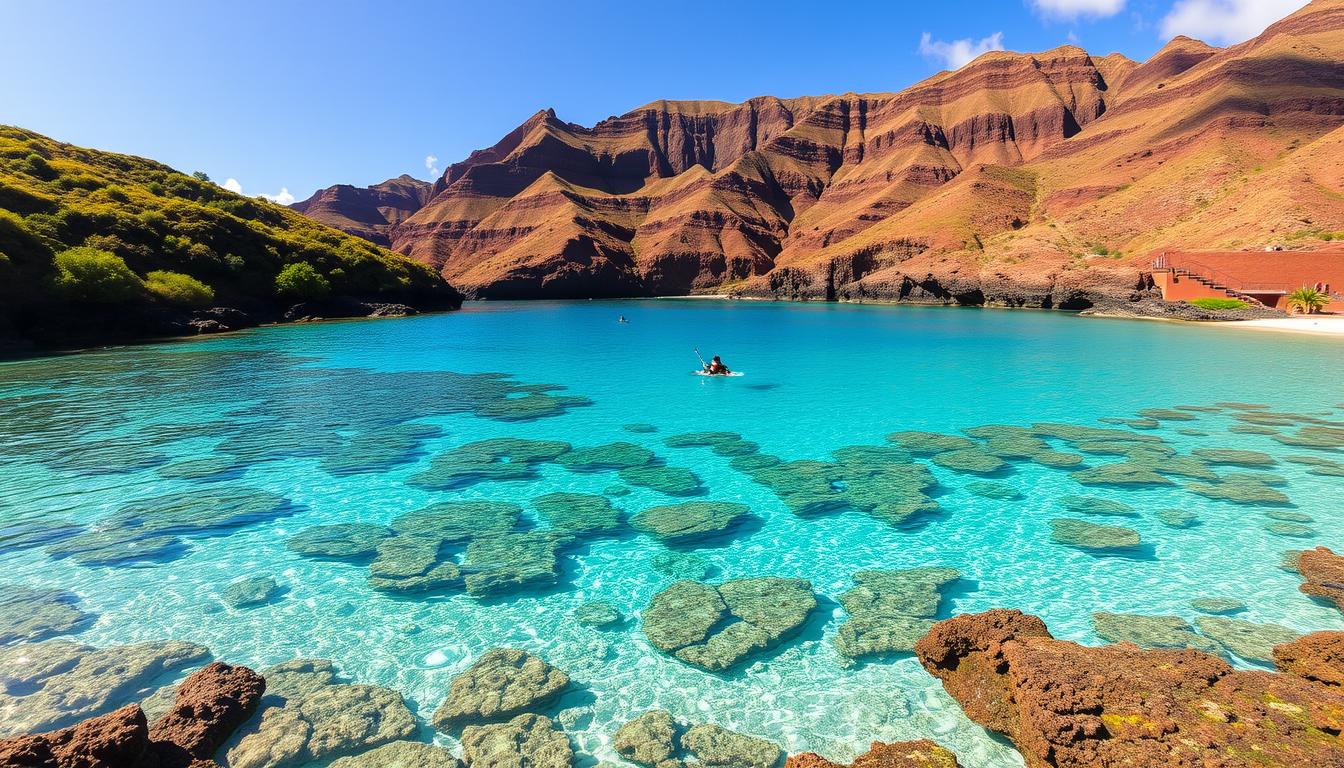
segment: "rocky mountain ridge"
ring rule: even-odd
[[[797,299],[892,300],[1082,308],[1142,295],[1146,261],[1155,248],[1261,248],[1269,242],[1309,249],[1344,227],[1344,87],[1344,0],[1317,0],[1246,43],[1222,49],[1179,36],[1142,64],[1115,53],[1100,58],[1072,45],[1036,54],[993,52],[899,92],[782,99],[762,96],[739,104],[710,101],[658,101],[586,128],[540,110],[496,144],[452,165],[428,188],[404,177],[364,190],[342,185],[323,190],[295,207],[324,223],[382,243],[438,270],[473,298],[565,298],[710,293]]]

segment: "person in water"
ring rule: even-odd
[[[730,369],[722,362],[719,356],[715,355],[709,363],[705,366],[707,374],[714,375],[726,375],[731,373]]]

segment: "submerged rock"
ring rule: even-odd
[[[550,524],[553,529],[574,534],[582,534],[611,531],[622,525],[621,513],[612,505],[611,501],[603,496],[589,494],[560,492],[543,495],[532,500],[532,504]]]
[[[388,688],[358,684],[318,685],[305,694],[284,699],[284,705],[265,708],[260,719],[249,724],[242,738],[227,752],[229,768],[280,768],[361,753],[382,744],[408,739],[418,731],[418,724],[399,693]]]
[[[435,456],[427,470],[408,479],[410,485],[430,490],[448,490],[457,489],[488,481],[524,481],[539,478],[537,468],[540,464],[554,461],[561,455],[571,450],[570,444],[557,441],[545,441],[506,437],[478,441],[460,446]]]
[[[814,753],[805,753],[789,756],[784,768],[960,768],[955,755],[950,751],[927,739],[914,741],[893,743],[872,742],[868,752],[861,754],[848,766],[832,762]]]
[[[800,628],[818,604],[808,581],[765,577],[730,581],[717,586],[691,581],[676,582],[656,595],[642,615],[644,631],[652,646],[687,663],[712,671],[722,671],[733,667],[754,653],[771,649]]]
[[[397,466],[415,461],[418,457],[425,442],[442,434],[440,427],[426,424],[403,423],[387,426],[379,426],[357,434],[323,455],[320,466],[325,471],[338,477],[387,471]]]
[[[1094,629],[1098,636],[1111,643],[1128,642],[1143,648],[1192,648],[1208,652],[1215,652],[1218,646],[1211,640],[1196,633],[1190,624],[1178,616],[1157,616],[1122,613],[1097,612],[1092,615]]]
[[[737,433],[722,431],[714,432],[687,433],[670,436],[664,440],[664,444],[672,448],[712,447],[724,443],[730,444],[742,441],[743,437]]]
[[[680,727],[669,712],[662,710],[651,710],[622,725],[614,734],[613,747],[622,757],[635,763],[652,768],[662,765],[681,751]]]
[[[1313,597],[1333,602],[1337,608],[1344,611],[1344,558],[1325,547],[1318,547],[1313,550],[1307,550],[1297,554],[1294,560],[1297,570],[1303,579],[1303,584],[1299,586],[1300,591]]]
[[[656,554],[651,558],[651,565],[658,573],[678,579],[702,580],[708,577],[714,569],[706,559],[696,554],[677,551],[664,551]]]
[[[654,425],[647,423],[631,423],[622,426],[625,431],[637,434],[645,434],[658,432],[658,428]]]
[[[972,440],[959,436],[917,431],[905,431],[888,434],[886,440],[898,444],[908,452],[918,455],[932,455],[952,451],[975,448],[976,444]]]
[[[704,492],[700,478],[692,471],[686,468],[657,465],[630,467],[620,471],[619,476],[625,482],[631,485],[648,488],[661,493],[678,496],[697,495]]]
[[[468,721],[487,721],[505,719],[550,702],[564,691],[570,681],[568,675],[526,651],[512,648],[495,648],[485,653],[466,670],[452,679],[448,696],[432,717],[435,727],[444,731]]]
[[[555,584],[559,573],[559,549],[571,541],[568,535],[545,531],[534,531],[522,533],[503,533],[473,538],[467,547],[463,570],[468,593],[477,596],[494,595],[516,591],[524,587]]]
[[[1239,477],[1228,476],[1220,482],[1210,483],[1191,483],[1186,486],[1190,491],[1208,498],[1242,504],[1289,504],[1289,497],[1273,488],[1266,482],[1245,476]]]
[[[914,645],[931,627],[941,599],[941,590],[960,578],[959,572],[950,568],[917,568],[891,571],[862,571],[854,575],[856,586],[839,597],[850,618],[840,625],[834,641],[837,651],[849,658],[913,651]]]
[[[202,480],[217,479],[235,474],[242,469],[235,457],[227,456],[209,456],[204,458],[190,459],[160,466],[156,471],[162,478],[169,479]]]
[[[1156,516],[1160,522],[1170,527],[1177,528],[1187,528],[1199,523],[1199,518],[1197,514],[1187,510],[1175,509],[1164,509],[1157,512]]]
[[[365,524],[332,524],[308,527],[290,536],[286,542],[287,548],[303,556],[322,559],[355,560],[369,558],[376,554],[378,544],[392,533],[385,526]]]
[[[573,613],[574,618],[580,625],[604,628],[620,624],[624,619],[618,610],[609,603],[602,601],[592,601],[581,604]]]
[[[585,448],[575,448],[557,457],[554,461],[569,470],[577,472],[588,472],[608,470],[617,470],[649,464],[656,456],[646,448],[627,442],[617,442],[610,444]]]
[[[1263,527],[1269,532],[1278,535],[1297,538],[1307,538],[1315,535],[1315,530],[1309,526],[1293,522],[1270,522]]]
[[[1190,606],[1201,613],[1212,614],[1228,614],[1240,612],[1246,609],[1245,603],[1235,598],[1219,597],[1208,597],[1204,598],[1197,598],[1190,601]]]
[[[1216,448],[1199,448],[1191,451],[1192,455],[1201,459],[1210,464],[1249,467],[1257,467],[1272,466],[1277,463],[1276,459],[1269,454],[1257,451]]]
[[[714,766],[725,766],[733,768],[773,768],[783,756],[783,751],[777,744],[757,737],[737,733],[713,724],[700,724],[689,728],[681,737],[681,744],[704,764]]]
[[[636,514],[631,521],[632,526],[639,531],[652,535],[670,544],[685,544],[698,543],[724,533],[751,516],[749,507],[743,504],[728,502],[696,501],[664,506],[651,507]]]
[[[1007,463],[995,455],[977,447],[973,447],[937,453],[932,458],[933,463],[948,469],[963,472],[981,474],[992,474],[1005,468]]]
[[[1094,486],[1100,485],[1111,486],[1155,486],[1174,485],[1174,482],[1156,471],[1152,466],[1133,462],[1116,462],[1090,467],[1073,473],[1072,478],[1080,484]]]
[[[1099,525],[1085,521],[1067,518],[1058,518],[1050,521],[1052,541],[1084,550],[1103,551],[1135,549],[1141,545],[1141,537],[1137,531],[1124,527]]]
[[[572,768],[575,757],[567,735],[555,728],[551,719],[533,714],[522,714],[506,723],[467,727],[462,734],[463,755],[468,765],[474,768]]]
[[[1103,765],[1163,766],[1192,765],[1211,755],[1222,768],[1295,768],[1344,762],[1344,747],[1337,735],[1344,727],[1344,691],[1307,678],[1256,671],[1236,671],[1216,657],[1192,650],[1143,650],[1123,644],[1092,648],[1053,639],[1040,620],[1014,611],[998,610],[941,621],[916,647],[921,662],[974,721],[1009,738],[1032,766],[1087,768]]]
[[[484,501],[454,501],[437,503],[405,514],[393,520],[390,527],[398,534],[435,540],[441,544],[451,544],[463,542],[475,537],[511,532],[516,528],[522,515],[522,508],[516,504],[506,502]]]
[[[255,607],[268,603],[283,590],[273,577],[267,576],[251,576],[230,583],[222,590],[221,597],[224,603],[236,609],[243,609]]]
[[[1137,516],[1137,511],[1129,505],[1119,501],[1095,497],[1079,496],[1064,496],[1059,499],[1060,504],[1069,511],[1095,515],[1130,516]]]
[[[0,584],[0,646],[19,641],[37,641],[77,631],[95,617],[78,608],[79,598],[73,593],[58,589],[35,589],[13,584]]]
[[[1022,498],[1022,493],[1017,489],[1004,484],[986,481],[978,481],[969,483],[964,486],[966,490],[974,495],[986,498],[1005,500],[1016,500]]]
[[[462,572],[457,563],[443,556],[441,542],[436,538],[422,538],[412,535],[397,535],[379,542],[376,557],[369,567],[369,586],[380,591],[398,593],[407,593],[455,588],[462,584]]]
[[[449,751],[441,747],[414,741],[395,741],[352,756],[340,758],[330,764],[330,768],[462,768],[463,764]]]
[[[1239,619],[1217,616],[1201,616],[1196,619],[1196,623],[1202,633],[1213,639],[1224,650],[1247,660],[1273,662],[1273,648],[1278,645],[1292,642],[1301,637],[1299,633],[1276,624],[1260,624]]]
[[[62,640],[49,640],[41,643],[12,645],[0,648],[0,693],[0,736],[65,728],[88,718],[104,714],[121,705],[138,701],[153,692],[157,680],[166,674],[207,657],[210,653],[205,647],[176,641],[149,642],[98,649]]]

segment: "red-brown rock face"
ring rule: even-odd
[[[249,669],[215,662],[189,676],[178,688],[174,706],[150,727],[140,706],[133,704],[55,732],[22,736],[0,742],[0,768],[207,768],[216,764],[210,759],[231,734],[255,712],[265,688],[264,678]]]
[[[786,760],[785,768],[958,768],[958,763],[953,753],[926,739],[916,741],[893,743],[872,742],[868,752],[861,754],[848,766],[835,763],[813,753],[804,753],[791,756]]]
[[[1305,594],[1333,602],[1339,609],[1344,610],[1344,558],[1325,547],[1317,547],[1300,553],[1297,557],[1297,568],[1304,581],[1299,590]]]
[[[1099,766],[1171,766],[1177,768],[1222,768],[1344,766],[1344,691],[1319,679],[1339,672],[1335,661],[1302,659],[1322,648],[1336,654],[1343,633],[1317,633],[1284,647],[1284,672],[1236,671],[1218,658],[1196,651],[1142,650],[1128,643],[1093,648],[1053,639],[1040,620],[1016,611],[998,610],[941,621],[915,647],[921,662],[977,722],[1010,738],[1031,767],[1092,768]],[[1304,676],[1300,672],[1319,668],[1331,671]]]
[[[1321,161],[1344,136],[1344,0],[1318,0],[1253,40],[1224,50],[1179,37],[1142,66],[1116,54],[1099,59],[1072,45],[1037,54],[993,52],[899,92],[723,102],[659,101],[589,128],[560,121],[552,110],[538,112],[495,145],[453,165],[422,197],[420,189],[333,187],[298,205],[315,219],[379,241],[435,267],[472,297],[575,297],[725,292],[802,299],[892,300],[1082,308],[1093,302],[1124,300],[1137,290],[1148,253],[1163,248],[1253,248],[1300,231],[1304,220],[1323,231],[1344,230],[1344,177]]]

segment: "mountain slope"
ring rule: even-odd
[[[150,160],[67,145],[19,128],[0,126],[0,335],[56,342],[85,342],[220,329],[279,319],[296,302],[310,300],[303,314],[355,314],[379,309],[364,302],[444,309],[460,304],[461,296],[432,269],[269,202],[240,196]],[[297,277],[287,283],[277,276],[287,268]]]
[[[742,104],[661,101],[585,129],[540,111],[497,144],[453,166],[434,184],[424,205],[381,230],[394,249],[437,268],[470,295],[483,298],[638,295],[720,291],[791,298],[886,299],[1072,307],[1122,300],[1137,291],[1147,255],[1156,248],[1256,247],[1281,240],[1308,247],[1315,233],[1344,229],[1344,204],[1322,162],[1330,163],[1331,134],[1344,125],[1344,0],[1318,0],[1247,42],[1224,50],[1179,37],[1141,65],[1117,54],[1097,58],[1072,45],[1037,54],[994,52],[897,93],[751,100]],[[310,215],[358,234],[379,222],[343,221],[311,208]]]

